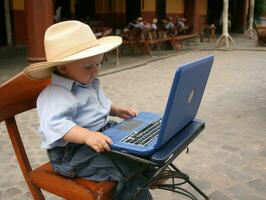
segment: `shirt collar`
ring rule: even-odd
[[[92,82],[89,84],[82,84],[78,82],[74,81],[74,85],[78,85],[79,87],[86,88],[90,88],[90,87],[95,89],[98,90],[99,90],[99,84],[100,80],[98,78],[94,78]]]
[[[52,73],[51,78],[51,83],[54,85],[58,85],[70,90],[71,90],[73,85],[74,81],[70,79],[64,77],[56,74],[54,73]]]
[[[74,84],[84,88],[91,87],[91,86],[95,88],[96,89],[98,89],[99,85],[99,80],[100,79],[96,78],[91,82],[93,83],[87,84],[82,84],[78,82],[65,77],[59,75],[54,73],[52,73],[51,78],[51,83],[54,85],[58,85],[70,90],[72,90],[72,88]]]

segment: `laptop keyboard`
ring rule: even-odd
[[[160,130],[161,124],[161,122],[162,118],[160,118],[158,119],[142,129],[137,132],[134,133],[122,139],[122,142],[139,145],[146,146],[156,139],[158,136]]]

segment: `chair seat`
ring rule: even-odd
[[[65,198],[66,199],[76,199],[83,200],[81,199],[92,200],[96,199],[103,200],[112,199],[112,195],[115,188],[116,183],[113,181],[104,181],[100,182],[90,181],[86,179],[82,178],[76,178],[70,179],[57,174],[52,168],[50,162],[43,165],[30,172],[30,179],[36,186],[41,188],[47,191],[55,194]],[[42,180],[48,180],[47,181]],[[63,185],[63,187],[60,186]]]

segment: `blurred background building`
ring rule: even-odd
[[[201,27],[205,25],[212,24],[219,26],[219,21],[222,14],[223,4],[223,0],[53,0],[0,0],[0,25],[1,29],[0,36],[0,46],[14,45],[27,45],[31,36],[31,32],[40,30],[40,34],[50,25],[56,22],[71,19],[76,19],[89,24],[90,21],[101,20],[103,24],[113,27],[114,30],[123,28],[131,21],[142,15],[144,20],[151,21],[154,17],[161,19],[171,16],[174,20],[177,17],[185,17],[187,20],[187,24],[192,25],[195,33],[198,33]],[[249,9],[249,0],[229,0],[229,11],[231,22],[231,32],[242,32],[246,29]],[[264,0],[255,0],[259,2]],[[32,42],[36,42],[35,38]],[[32,16],[35,16],[34,20]]]

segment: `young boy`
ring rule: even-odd
[[[44,40],[47,62],[32,64],[25,69],[25,74],[34,79],[44,79],[51,76],[51,84],[45,89],[40,94],[37,101],[37,109],[40,122],[40,132],[42,140],[41,147],[47,149],[49,159],[54,170],[61,175],[68,177],[82,177],[96,181],[113,180],[118,182],[114,196],[114,199],[152,199],[148,190],[144,190],[137,194],[137,188],[145,184],[146,177],[140,174],[129,181],[125,181],[126,177],[132,175],[141,165],[135,162],[118,156],[111,157],[105,152],[110,151],[111,139],[100,132],[112,125],[109,119],[109,115],[117,116],[124,119],[132,117],[137,114],[135,110],[130,108],[123,108],[113,105],[106,97],[100,87],[100,82],[97,76],[104,53],[116,47],[122,43],[121,38],[116,36],[105,37],[97,40],[94,35],[89,26],[78,21],[66,21],[52,25],[47,29]]]

